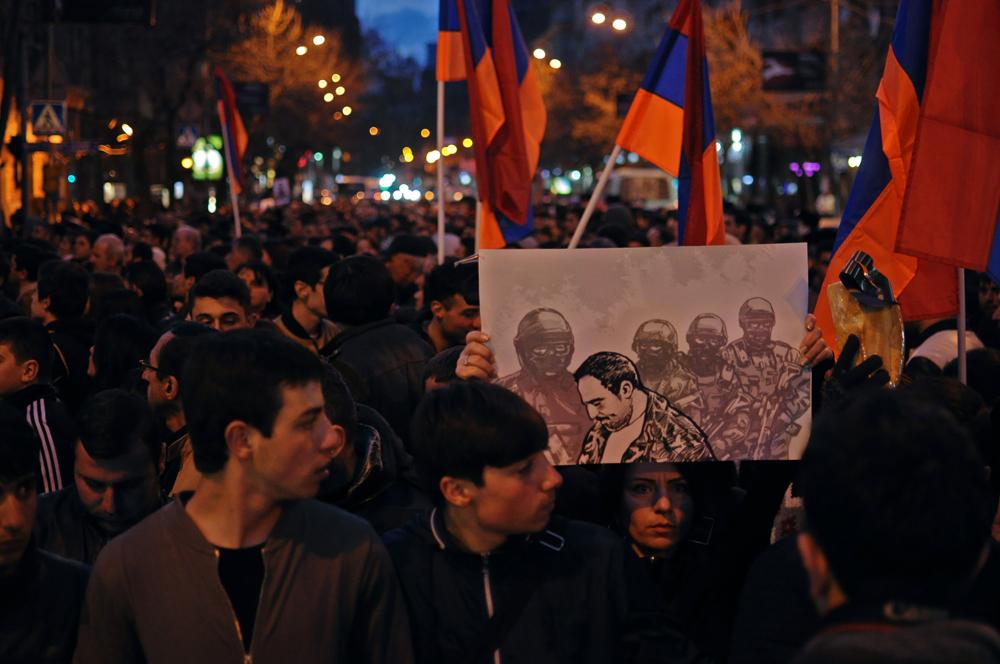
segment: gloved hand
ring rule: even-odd
[[[822,388],[823,405],[828,406],[843,400],[852,392],[863,387],[880,387],[886,385],[890,379],[889,373],[884,369],[881,357],[877,355],[872,355],[856,366],[852,366],[860,349],[860,341],[856,335],[850,335],[842,350],[832,371],[827,375]]]

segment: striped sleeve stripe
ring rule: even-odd
[[[47,414],[44,400],[38,399],[29,406],[28,413],[29,422],[35,430],[41,443],[41,458],[43,462],[43,486],[49,491],[55,491],[63,488],[58,456],[54,439],[47,421]]]

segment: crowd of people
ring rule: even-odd
[[[488,330],[481,330],[477,264],[457,261],[474,253],[474,206],[449,203],[443,265],[437,265],[436,212],[428,203],[381,203],[358,197],[324,206],[295,205],[243,213],[240,237],[227,217],[77,205],[54,223],[15,215],[0,252],[0,662],[348,661],[397,663],[1000,662],[1000,533],[993,528],[999,496],[1000,288],[983,274],[968,278],[968,385],[957,381],[957,322],[948,318],[907,325],[904,379],[892,390],[877,356],[856,364],[857,339],[846,344],[835,362],[809,315],[799,349],[812,370],[813,429],[802,461],[707,461],[692,453],[653,463],[614,464],[552,465],[552,432],[537,409],[540,400],[515,380],[497,381]],[[727,243],[808,242],[812,301],[823,280],[836,234],[812,215],[726,207]],[[675,242],[676,217],[611,200],[590,224],[584,247],[659,247]],[[629,387],[670,409],[671,393],[649,367],[698,364],[696,349],[681,353],[675,342],[668,356],[616,369],[612,357],[570,367],[575,382],[605,386],[605,374],[629,370]],[[579,220],[580,207],[548,201],[535,207],[535,228],[521,248],[564,247]],[[660,349],[661,330],[653,325],[636,333],[636,352]]]

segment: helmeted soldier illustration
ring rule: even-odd
[[[787,456],[789,442],[802,428],[795,421],[810,407],[810,374],[802,369],[800,353],[787,343],[772,339],[775,318],[774,309],[768,300],[756,296],[745,301],[739,310],[739,323],[744,335],[723,349],[722,356],[734,369],[741,389],[753,399],[750,428],[747,438],[748,459],[779,458]]]
[[[686,367],[694,377],[699,393],[698,423],[712,441],[714,449],[721,459],[739,458],[746,455],[744,443],[750,427],[751,400],[741,389],[734,368],[723,359],[722,351],[728,340],[727,328],[722,318],[712,312],[697,315],[687,330],[686,339],[689,351],[685,358]]]
[[[526,314],[519,323],[514,343],[520,367],[519,371],[500,378],[499,384],[518,394],[541,414],[547,424],[549,435],[548,457],[551,462],[558,464],[574,464],[581,450],[583,438],[591,423],[577,391],[576,383],[568,368],[574,354],[574,337],[568,322],[559,311],[549,308],[537,308]]]
[[[633,339],[632,348],[637,358],[636,366],[643,384],[651,390],[667,398],[673,406],[681,410],[694,419],[698,419],[696,411],[700,408],[698,388],[693,375],[680,363],[681,356],[678,351],[678,337],[675,327],[669,322],[662,319],[654,319],[643,322],[637,329]]]

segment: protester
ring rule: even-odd
[[[463,345],[467,332],[480,329],[478,269],[474,265],[457,266],[452,262],[435,267],[425,278],[423,297],[425,313],[418,321],[416,327],[425,340],[439,353],[451,347]]]
[[[260,662],[320,661],[411,662],[406,613],[389,558],[369,525],[337,508],[312,501],[343,438],[336,437],[323,411],[321,362],[304,348],[267,331],[242,330],[204,338],[195,348],[182,373],[185,411],[197,468],[204,476],[195,494],[184,494],[105,547],[95,565],[80,626],[77,663],[144,660],[150,662],[253,660]]]
[[[188,294],[188,319],[221,331],[252,328],[256,319],[251,310],[249,290],[241,279],[229,271],[220,269],[209,272],[197,282]]]
[[[121,238],[113,234],[105,234],[98,237],[93,246],[90,257],[90,261],[94,272],[101,272],[115,274],[120,274],[123,266],[125,254],[125,247]]]
[[[251,308],[258,319],[274,319],[279,313],[276,300],[277,296],[277,283],[273,273],[269,267],[262,262],[254,261],[240,265],[234,272],[247,284],[251,297]]]
[[[89,382],[87,371],[93,328],[83,318],[88,303],[88,275],[82,267],[73,263],[60,261],[50,261],[39,268],[37,289],[32,299],[31,310],[32,317],[42,322],[50,333],[56,354],[56,360],[53,366],[52,383],[71,412],[76,412],[89,392]]]
[[[138,365],[139,361],[145,359],[157,338],[153,329],[140,318],[122,314],[115,314],[100,323],[95,334],[88,374],[92,380],[92,390],[96,392],[108,389],[118,388],[133,390],[138,387],[139,372]]]
[[[79,416],[79,436],[74,448],[74,483],[60,490],[43,495],[39,501],[35,539],[41,549],[91,565],[108,541],[121,534],[160,507],[159,477],[163,461],[163,449],[157,437],[152,413],[142,397],[117,389],[98,392],[86,402]]]
[[[32,432],[19,412],[0,403],[0,495],[0,662],[40,662],[67,663],[71,661],[76,641],[77,627],[88,576],[88,568],[38,549],[33,533],[37,503],[37,462]]]
[[[285,273],[286,289],[290,303],[275,321],[278,331],[283,335],[317,354],[339,333],[339,328],[326,318],[328,314],[324,298],[324,286],[332,265],[337,261],[337,255],[324,249],[306,246],[294,251],[289,258],[289,266]]]

